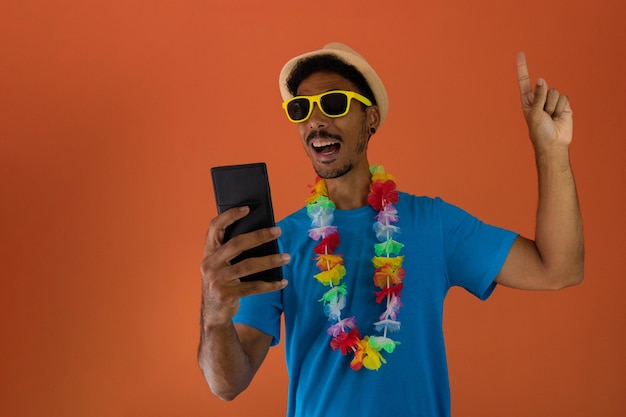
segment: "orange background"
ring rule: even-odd
[[[626,15],[622,1],[419,1],[389,2],[199,1],[11,0],[0,3],[0,89],[1,281],[0,410],[3,416],[275,416],[284,414],[287,382],[282,347],[274,348],[251,387],[231,404],[212,397],[196,364],[200,293],[199,267],[205,230],[215,213],[209,170],[214,165],[262,161],[268,164],[278,219],[301,206],[313,177],[294,129],[281,112],[277,76],[286,59],[334,40],[346,42],[366,56],[385,80],[391,103],[389,118],[370,144],[370,161],[383,164],[396,175],[403,191],[445,198],[489,222],[533,236],[536,189],[534,159],[519,106],[515,67],[515,52],[526,50],[532,78],[540,76],[569,95],[576,115],[572,155],[584,219],[587,253],[585,282],[581,286],[555,293],[523,292],[501,288],[484,304],[459,289],[451,291],[444,314],[455,416],[626,416],[626,327],[624,252],[625,177]]]

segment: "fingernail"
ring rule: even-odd
[[[290,262],[290,254],[283,254],[282,253],[281,258],[284,264],[286,264]]]
[[[275,227],[270,228],[270,233],[276,236],[280,235],[281,231],[280,227],[275,226]]]
[[[542,78],[538,78],[540,79],[537,79],[537,86],[540,87],[544,85],[544,80]]]

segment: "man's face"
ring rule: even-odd
[[[371,111],[364,111],[360,103],[353,99],[350,104],[350,111],[344,116],[334,118],[325,116],[315,104],[310,117],[305,121],[297,124],[299,134],[305,151],[311,160],[315,171],[322,178],[336,178],[345,174],[357,165],[367,163],[366,153],[370,126],[368,122],[368,115]],[[324,72],[317,72],[302,81],[297,89],[297,95],[315,95],[334,90],[345,90],[357,92],[356,86],[339,74]]]

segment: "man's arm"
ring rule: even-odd
[[[223,400],[230,401],[247,388],[264,359],[269,349],[272,337],[254,328],[244,325],[228,323],[221,325],[212,326],[202,323],[201,338],[198,354],[198,361],[206,380],[214,394]]]
[[[577,284],[582,281],[584,268],[584,250],[582,222],[574,178],[570,163],[569,152],[573,130],[573,115],[568,98],[554,89],[548,90],[546,82],[542,79],[538,80],[534,92],[531,84],[524,54],[520,53],[517,60],[518,79],[524,116],[528,125],[530,138],[534,148],[538,175],[539,196],[536,223],[535,241],[519,237],[515,241],[505,263],[496,280],[499,284],[519,289],[558,289]]]
[[[233,325],[232,319],[238,311],[240,298],[248,295],[280,290],[286,286],[287,281],[273,282],[256,281],[242,282],[238,278],[257,272],[281,266],[289,262],[289,255],[280,254],[248,259],[231,266],[230,261],[245,250],[275,239],[280,235],[280,229],[276,227],[240,235],[223,244],[224,230],[232,223],[248,214],[249,208],[227,210],[212,221],[208,232],[201,269],[202,283],[201,335],[198,353],[198,362],[213,393],[224,400],[232,400],[248,386],[267,354],[272,337],[254,328],[243,325]]]

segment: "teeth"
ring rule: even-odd
[[[329,146],[334,144],[337,142],[332,141],[329,141],[325,142],[320,142],[312,143],[313,148],[314,147],[318,147],[320,148],[325,146]]]

